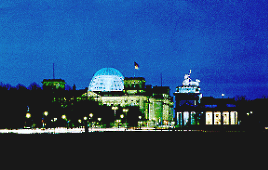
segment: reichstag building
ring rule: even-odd
[[[114,112],[119,106],[121,107],[138,106],[145,119],[144,126],[152,127],[160,125],[165,126],[170,126],[173,118],[173,99],[170,95],[170,88],[165,86],[156,86],[146,85],[144,77],[125,77],[117,70],[113,68],[102,68],[94,74],[89,84],[88,91],[85,95],[90,98],[101,103],[109,106],[113,106]]]

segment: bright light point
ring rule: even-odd
[[[31,116],[30,112],[29,114],[28,112],[26,115],[26,118],[30,118]]]
[[[84,117],[84,120],[87,120],[87,117]]]
[[[93,113],[91,113],[88,115],[92,118],[93,117]]]
[[[112,107],[112,110],[117,110],[119,108],[117,107]]]
[[[44,114],[46,117],[48,115],[48,111],[45,111]]]
[[[66,119],[66,115],[62,115],[61,117],[62,119]]]

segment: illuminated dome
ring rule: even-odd
[[[103,68],[101,69],[95,73],[89,85],[88,91],[123,91],[124,87],[124,81],[123,83],[124,78],[122,74],[117,70],[113,68]]]

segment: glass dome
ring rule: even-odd
[[[122,74],[117,70],[113,68],[102,68],[102,69],[96,72],[93,77],[89,85],[88,91],[123,91],[124,87],[124,78]]]

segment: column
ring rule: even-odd
[[[182,118],[181,116],[182,120],[182,128],[184,125],[184,112],[181,112]]]
[[[214,125],[214,111],[212,111],[212,125]]]
[[[228,111],[229,115],[229,125],[231,125],[231,113],[232,112]]]
[[[223,124],[223,111],[220,111],[221,115],[221,127]]]

